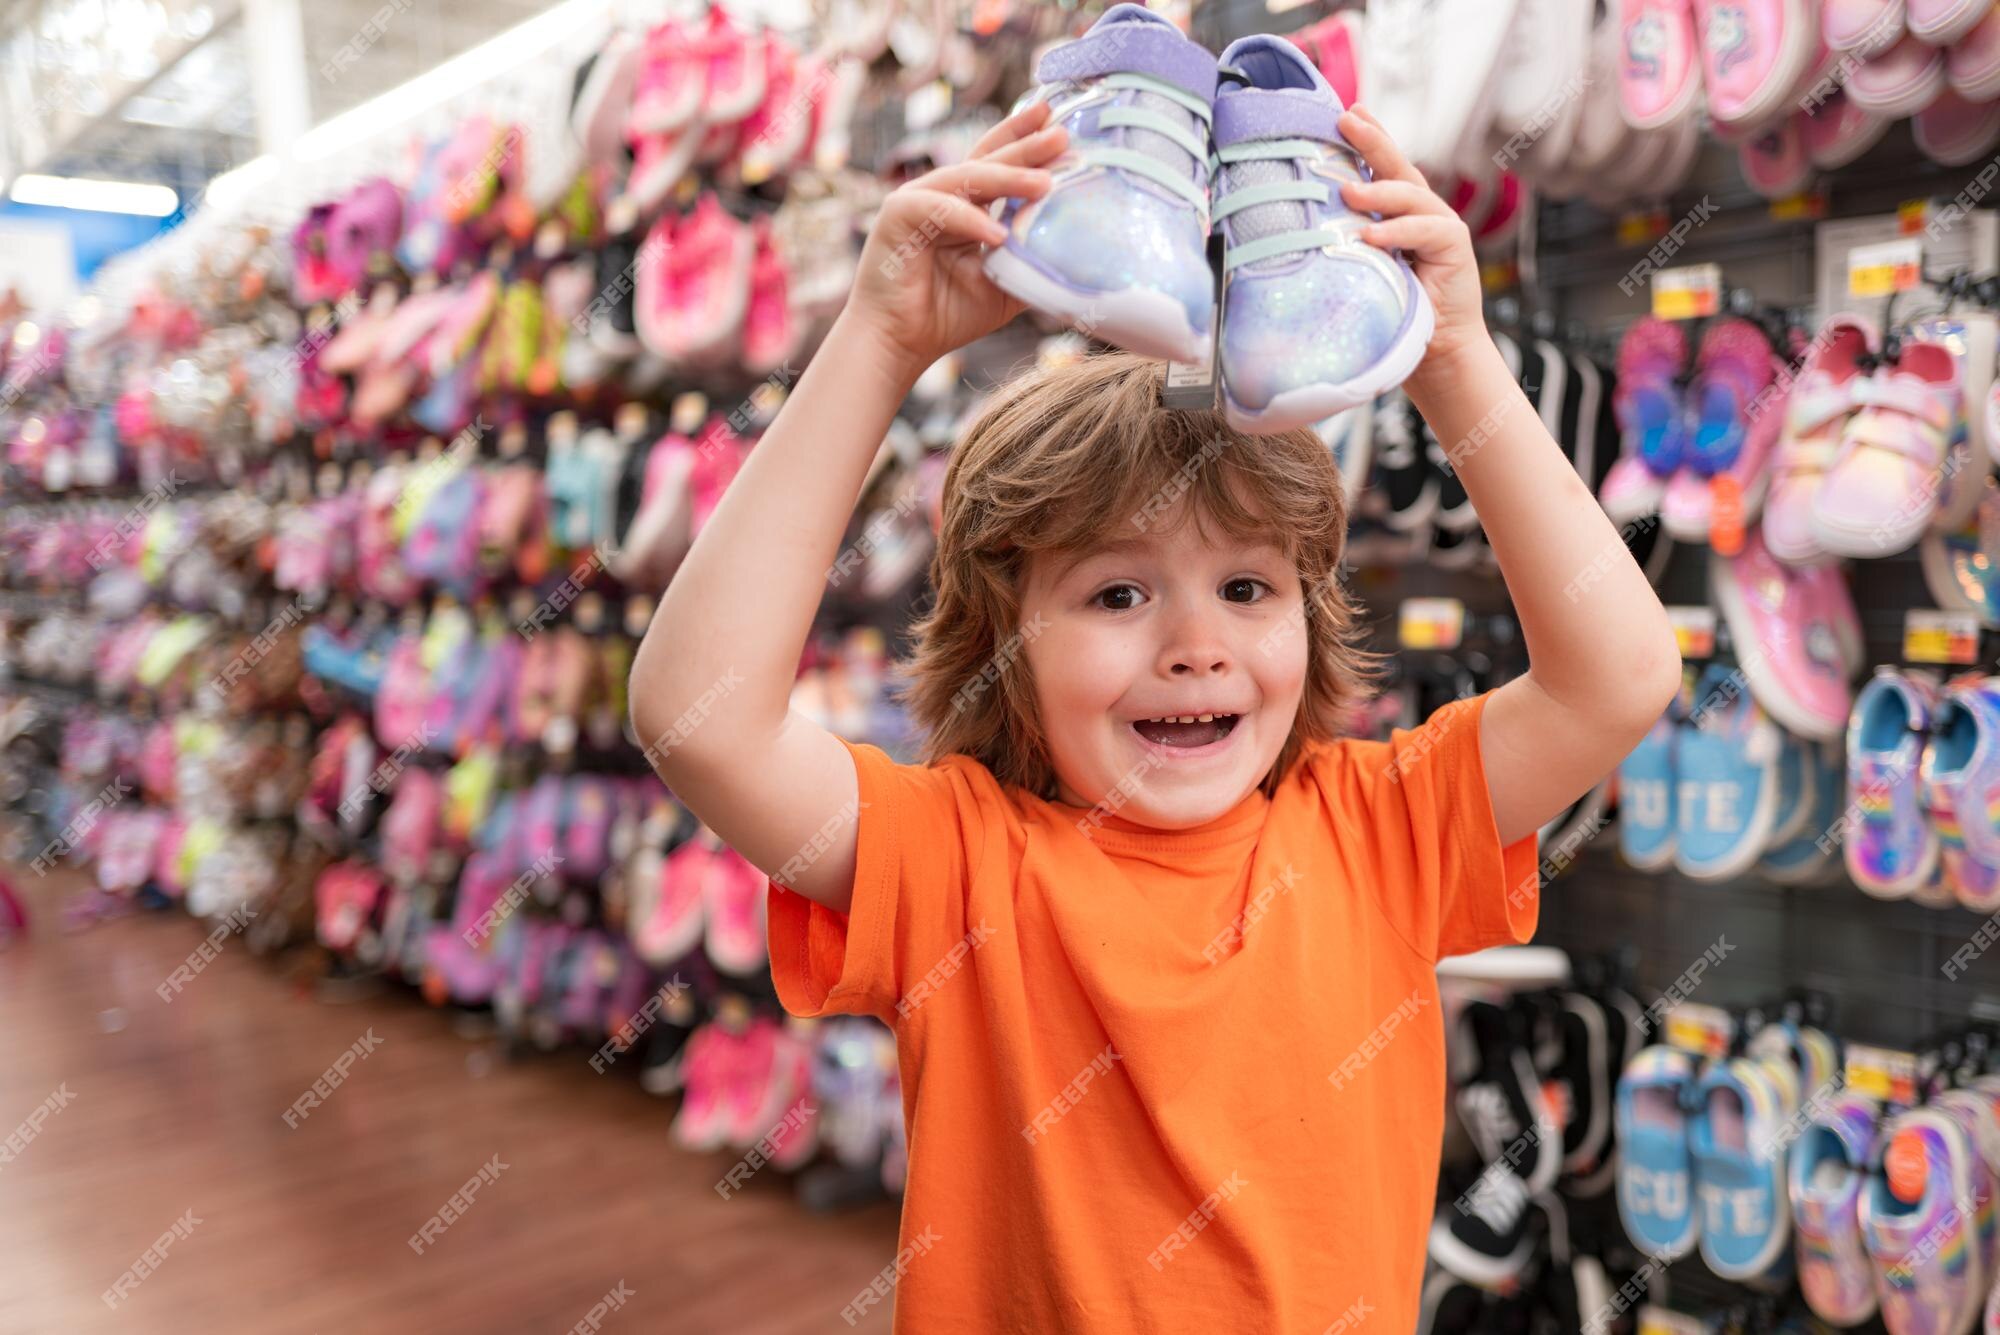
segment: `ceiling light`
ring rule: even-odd
[[[172,188],[156,184],[24,174],[14,180],[9,196],[17,203],[90,211],[127,214],[149,217],[168,217],[179,208],[179,197]]]

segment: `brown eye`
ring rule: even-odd
[[[1255,602],[1269,591],[1261,581],[1245,577],[1232,580],[1223,585],[1222,594],[1226,601],[1245,603]]]
[[[1095,602],[1107,610],[1123,611],[1128,610],[1137,605],[1138,593],[1131,585],[1120,585],[1107,588],[1096,595]]]

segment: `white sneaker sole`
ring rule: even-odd
[[[1421,362],[1435,329],[1435,316],[1428,295],[1413,283],[1417,305],[1409,325],[1379,360],[1357,376],[1345,382],[1309,385],[1277,395],[1267,407],[1255,411],[1240,407],[1230,394],[1224,377],[1224,415],[1231,427],[1247,434],[1272,434],[1311,424],[1362,404],[1403,383]]]
[[[1209,359],[1210,339],[1194,330],[1181,303],[1161,292],[1138,288],[1092,295],[1078,291],[1052,279],[1006,245],[989,251],[984,262],[986,274],[1004,291],[1033,308],[1055,316],[1087,336],[1096,337],[1143,356],[1186,363],[1200,363]]]

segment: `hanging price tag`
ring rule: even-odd
[[[1846,1049],[1845,1072],[1847,1088],[1881,1101],[1913,1105],[1917,1098],[1918,1064],[1915,1053],[1851,1044]]]
[[[1768,215],[1773,221],[1784,222],[1815,220],[1824,218],[1828,211],[1828,197],[1824,189],[1815,189],[1773,201],[1768,205]]]
[[[1712,316],[1720,310],[1722,284],[1720,267],[1712,263],[1656,271],[1651,278],[1652,312],[1657,319],[1682,320]]]
[[[1713,1058],[1728,1056],[1735,1031],[1734,1020],[1728,1012],[1717,1007],[1696,1003],[1681,1003],[1668,1010],[1664,1023],[1667,1045],[1692,1053]]]
[[[1978,661],[1980,619],[1975,612],[1911,609],[1905,613],[1903,656],[1907,662],[1943,665],[1971,665]]]
[[[1627,247],[1645,245],[1665,235],[1669,228],[1669,219],[1664,206],[1649,210],[1626,213],[1619,218],[1616,233],[1619,244]]]
[[[1921,279],[1922,243],[1921,237],[1911,237],[1889,242],[1857,247],[1848,253],[1848,294],[1861,298],[1874,298],[1914,289]]]
[[[1730,475],[1718,475],[1711,479],[1711,520],[1710,547],[1719,555],[1727,557],[1740,554],[1745,542],[1743,493],[1741,483]]]
[[[1637,1335],[1709,1335],[1709,1327],[1706,1322],[1692,1316],[1648,1304],[1640,1308],[1638,1314]]]
[[[1707,606],[1677,605],[1666,608],[1683,659],[1705,659],[1714,655],[1716,615],[1714,608]]]
[[[1465,610],[1464,604],[1457,599],[1436,597],[1406,599],[1399,607],[1398,636],[1401,647],[1414,650],[1455,648],[1462,641]]]

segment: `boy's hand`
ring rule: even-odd
[[[1349,207],[1381,216],[1362,233],[1367,243],[1409,251],[1415,274],[1433,304],[1437,325],[1419,373],[1451,364],[1462,352],[1491,343],[1483,320],[1481,283],[1468,226],[1432,189],[1370,112],[1357,105],[1343,114],[1338,129],[1371,168],[1373,182],[1343,185],[1342,195]]]
[[[1048,192],[1053,178],[1043,167],[1067,147],[1066,130],[1047,124],[1049,108],[1038,102],[1009,117],[984,135],[965,162],[931,171],[890,193],[867,240],[844,318],[856,320],[914,377],[939,357],[998,328],[1024,308],[985,276],[981,246],[1001,244],[1007,232],[984,208],[1001,197],[1038,198]]]

